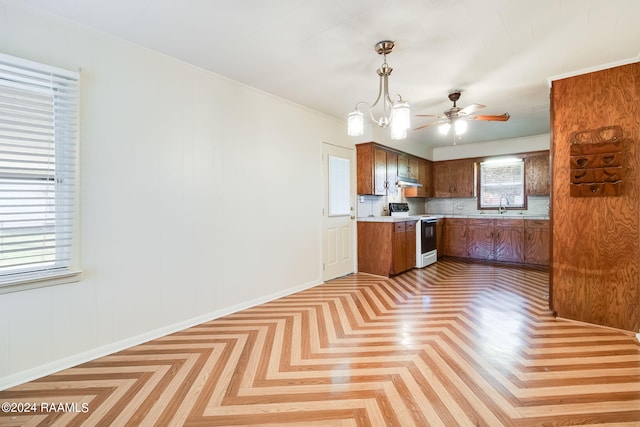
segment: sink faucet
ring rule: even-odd
[[[503,214],[506,213],[507,207],[506,209],[506,205],[508,205],[508,201],[506,197],[504,195],[500,197],[499,204],[499,214]],[[504,198],[505,203],[504,206],[502,202]]]

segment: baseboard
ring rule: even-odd
[[[1,378],[0,379],[0,391],[61,371],[98,358],[103,357],[175,332],[234,313],[308,289],[323,283],[319,280],[296,286],[285,290],[261,297],[229,307],[204,314],[186,320],[149,331],[145,333],[96,348],[64,358]]]
[[[622,329],[609,326],[596,324],[563,317],[557,316],[556,319],[587,326],[600,328],[622,333],[623,334],[633,336],[635,332],[631,331]],[[640,333],[634,335],[640,340]]]

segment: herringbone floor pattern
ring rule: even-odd
[[[76,403],[77,411],[27,414],[0,414],[0,425],[98,425],[217,426],[226,425],[299,426],[471,426],[640,425],[640,346],[633,336],[616,331],[554,319],[547,307],[548,272],[538,270],[445,260],[422,270],[415,270],[391,279],[356,274],[176,333],[0,393],[0,402]]]

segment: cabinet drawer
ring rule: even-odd
[[[396,222],[398,223],[394,223],[394,232],[404,232],[406,229],[406,223],[404,222]]]
[[[468,225],[466,226],[477,227],[484,227],[491,228],[493,225],[493,220],[491,219],[468,219],[466,223]]]
[[[405,223],[406,227],[406,231],[409,232],[410,232],[416,229],[416,223],[414,222],[407,222]]]
[[[520,218],[513,219],[511,218],[499,218],[501,219],[496,219],[494,224],[496,228],[523,228],[524,226],[524,219]]]

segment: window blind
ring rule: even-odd
[[[76,219],[76,175],[78,128],[78,73],[0,54],[0,286],[69,274],[75,266],[74,238]]]

